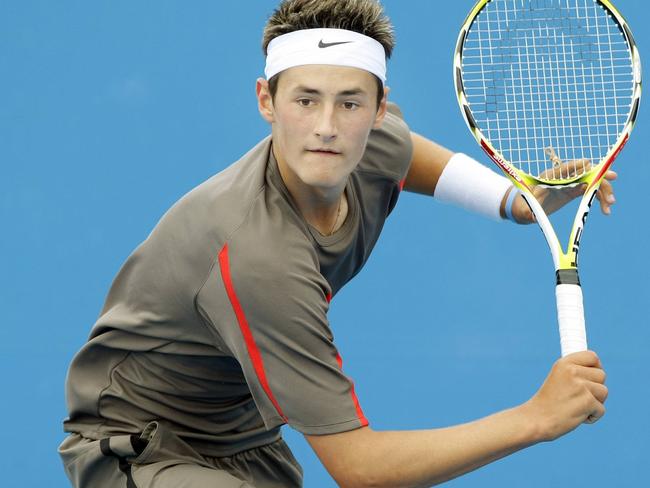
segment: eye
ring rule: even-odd
[[[298,104],[304,107],[308,107],[312,105],[313,103],[314,102],[310,99],[306,98],[301,98],[297,100],[297,102]]]
[[[352,110],[350,111],[356,110],[360,106],[357,102],[347,101],[343,103],[343,107],[347,110]]]

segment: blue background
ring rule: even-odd
[[[187,191],[238,158],[270,130],[257,113],[253,82],[262,73],[261,30],[276,0],[236,2],[196,1],[1,1],[0,12],[0,417],[4,422],[0,460],[4,486],[68,486],[55,449],[63,437],[61,422],[66,414],[63,390],[66,369],[75,351],[84,343],[114,276],[129,253],[144,239],[166,209]],[[333,302],[331,320],[347,373],[354,378],[362,407],[375,429],[433,428],[465,422],[523,402],[535,392],[558,355],[552,263],[539,229],[494,223],[418,195],[404,194],[365,270]],[[648,301],[650,265],[644,250],[650,237],[646,212],[648,119],[643,105],[635,132],[616,164],[618,202],[610,219],[594,210],[587,226],[581,258],[590,345],[599,353],[608,371],[608,415],[594,426],[584,426],[556,442],[535,446],[448,484],[455,487],[518,486],[648,486],[650,423]],[[389,83],[412,128],[455,150],[462,150],[489,164],[467,131],[456,104],[450,65],[457,32],[473,1],[386,0],[384,4],[396,27],[399,45],[390,64]],[[335,486],[300,435],[285,427],[285,434],[305,469],[306,487]],[[649,52],[648,6],[640,0],[620,0],[615,2],[630,22],[642,54]]]

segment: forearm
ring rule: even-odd
[[[362,461],[364,465],[371,467],[369,475],[370,486],[403,487],[424,487],[444,482],[485,465],[535,443],[535,432],[519,408],[504,411],[473,422],[452,427],[423,431],[399,432],[375,432],[369,436],[373,447],[363,451],[366,458]]]
[[[433,196],[438,182],[447,164],[454,154],[452,151],[418,134],[411,132],[411,138],[413,145],[413,154],[410,166],[405,182],[404,189],[407,191],[426,195]],[[510,189],[503,197],[500,204],[499,213],[502,218],[506,218],[505,206]]]
[[[523,406],[503,411],[473,422],[452,427],[429,430],[380,432],[366,428],[344,434],[351,437],[342,445],[347,446],[330,460],[322,459],[327,466],[333,468],[331,472],[346,473],[348,479],[336,479],[343,487],[424,487],[431,486],[459,476],[536,443],[538,438],[535,426],[531,423]]]
[[[412,132],[411,137],[413,145],[413,153],[408,173],[406,177],[404,188],[406,191],[433,196],[437,182],[446,164],[453,155],[452,151],[424,137]]]

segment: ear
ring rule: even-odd
[[[274,116],[273,101],[269,89],[268,81],[263,78],[258,78],[256,82],[256,92],[258,103],[258,109],[262,117],[269,123],[274,123]]]
[[[379,105],[375,120],[373,127],[374,129],[378,129],[382,124],[386,114],[387,110],[387,103],[388,95],[390,91],[390,87],[384,87],[384,94],[382,99]]]

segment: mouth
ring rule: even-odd
[[[308,152],[316,154],[328,156],[338,155],[342,154],[340,152],[332,149],[326,148],[318,148],[314,149],[307,149]]]

